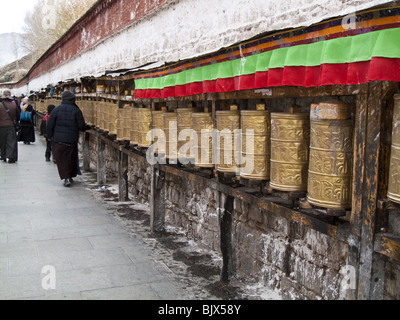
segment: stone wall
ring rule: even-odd
[[[257,280],[262,280],[272,288],[280,289],[284,298],[289,299],[340,299],[340,286],[342,279],[340,272],[345,265],[348,254],[348,249],[346,245],[330,237],[299,224],[274,215],[236,199],[234,205],[234,214],[233,243],[236,254],[236,272],[238,276],[246,278],[250,274]]]
[[[107,147],[106,150],[106,170],[107,180],[110,181],[116,181],[118,178],[118,170],[119,156],[119,152],[118,150],[113,148]]]
[[[166,223],[182,228],[187,230],[188,236],[199,241],[210,249],[220,251],[220,236],[218,196],[218,192],[209,188],[204,188],[200,185],[192,181],[185,181],[180,177],[166,174]]]
[[[90,167],[95,173],[97,170],[97,140],[96,136],[92,135],[90,135]]]
[[[234,199],[231,212],[226,208],[227,196],[219,191],[190,180],[166,173],[165,180],[165,213],[166,225],[180,228],[186,232],[188,238],[195,240],[205,247],[218,253],[228,266],[228,276],[243,281],[263,283],[270,288],[279,290],[284,299],[324,299],[333,300],[346,298],[346,292],[343,288],[343,269],[347,266],[350,253],[348,244],[316,231],[302,224],[281,217],[238,199]],[[129,159],[128,177],[130,194],[143,203],[151,203],[151,183],[152,167],[144,160],[132,155]],[[375,252],[374,257],[378,263],[383,264],[384,276],[376,280],[384,283],[383,299],[400,299],[400,268],[398,262]],[[107,180],[116,177],[118,173],[118,151],[106,143],[107,171]],[[400,235],[398,212],[393,212],[389,218],[389,233]],[[97,139],[91,134],[90,142],[91,168],[96,167],[97,155]]]
[[[151,185],[151,175],[152,171],[150,166],[145,162],[140,161],[130,156],[129,161],[128,175],[129,187],[129,193],[134,196],[138,199],[145,202],[150,203]]]

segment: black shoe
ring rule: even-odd
[[[46,162],[50,162],[50,157],[46,157]]]
[[[7,162],[7,159],[0,159],[0,161]]]
[[[70,179],[65,179],[64,182],[64,186],[66,187],[70,187],[71,185]]]
[[[70,183],[73,183],[75,181],[71,178],[68,179]]]
[[[8,162],[9,164],[13,164],[16,163],[16,160],[13,160],[9,159]]]

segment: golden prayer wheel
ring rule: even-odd
[[[92,101],[87,100],[83,100],[82,103],[84,103],[84,106],[86,111],[85,116],[85,120],[89,125],[93,125],[94,123],[93,106],[93,105]]]
[[[324,113],[315,114],[315,118],[311,117],[310,146],[310,155],[308,181],[308,201],[313,205],[327,208],[343,210],[347,209],[351,207],[352,174],[353,150],[353,125],[350,116],[350,112],[339,112],[345,109],[342,102],[332,102],[330,103],[325,103],[321,106],[313,105],[312,110],[319,108],[322,110],[337,109]],[[336,113],[342,119],[332,119]]]
[[[100,127],[100,111],[99,102],[94,101],[93,104],[94,121],[94,123],[95,127],[99,129]]]
[[[90,112],[89,101],[87,100],[83,100],[79,102],[79,106],[82,110],[86,122],[89,123],[91,122],[90,116],[91,116]]]
[[[233,105],[230,111],[216,111],[217,128],[219,133],[219,144],[217,148],[217,152],[219,156],[217,167],[217,171],[224,173],[233,173],[238,174],[240,169],[239,170],[239,165],[235,159],[240,159],[240,145],[239,140],[236,144],[236,149],[235,146],[235,138],[234,131],[240,129],[240,111],[237,110],[237,106]]]
[[[166,107],[163,107],[161,111],[153,111],[152,115],[153,119],[153,124],[152,126],[153,130],[162,130],[164,133],[164,116],[163,116],[166,111]],[[158,146],[158,150],[156,150],[159,155],[165,155],[166,151],[165,148],[165,144],[161,140]],[[152,141],[153,143],[157,143],[159,138],[152,136]]]
[[[125,138],[124,131],[125,119],[125,115],[127,110],[124,106],[124,108],[119,108],[117,111],[117,139],[120,140],[124,140]]]
[[[169,113],[167,112],[163,114],[164,126],[164,130],[166,137],[166,158],[169,159],[177,159],[178,157],[178,146],[177,123],[177,113]]]
[[[400,203],[400,94],[396,94],[394,97],[395,105],[394,103],[393,120],[392,139],[391,154],[389,175],[388,198],[396,203]]]
[[[270,186],[274,189],[282,191],[307,191],[309,155],[310,137],[310,119],[309,114],[271,113],[271,169]]]
[[[88,107],[87,100],[82,100],[76,103],[78,104],[78,105],[81,110],[85,120],[87,123],[88,113]],[[39,109],[39,105],[37,102],[36,106],[36,110],[40,112],[41,112],[40,107]]]
[[[125,140],[130,141],[131,135],[130,133],[132,108],[131,107],[128,103],[124,107],[125,113],[124,111],[123,118],[123,140]]]
[[[131,110],[131,121],[130,138],[131,144],[136,145],[138,145],[139,135],[139,108],[137,108],[133,107]]]
[[[264,104],[257,105],[257,110],[251,110],[241,111],[242,146],[242,161],[246,161],[242,165],[240,171],[240,177],[251,180],[269,180],[270,176],[270,159],[271,147],[270,143],[271,133],[271,119],[270,112],[266,110]],[[250,146],[247,142],[254,141],[254,145]],[[248,130],[254,130],[254,135],[250,134]]]
[[[213,123],[212,114],[207,112],[201,113],[192,113],[192,120],[193,130],[197,133],[198,144],[199,145],[195,146],[196,153],[195,166],[202,168],[214,168],[215,166],[213,163],[213,141],[212,137],[213,131]]]
[[[99,119],[98,121],[99,117],[98,115],[99,113],[98,109],[98,104],[97,102],[93,102],[93,125],[97,128],[99,128]]]
[[[104,101],[103,100],[102,106],[103,112],[103,116],[102,114],[103,119],[102,123],[103,125],[102,129],[105,131],[108,131],[108,102]]]
[[[98,84],[96,89],[97,93],[105,93],[106,90],[106,86],[103,84]]]
[[[152,145],[151,140],[147,140],[147,134],[151,131],[152,127],[152,110],[148,108],[143,108],[139,109],[139,120],[140,118],[138,133],[139,133],[138,138],[138,146],[142,148],[148,148]]]
[[[97,103],[98,119],[98,125],[99,129],[104,130],[105,130],[105,116],[106,106],[106,102],[102,101],[100,101]]]
[[[186,137],[186,140],[182,141],[179,141],[179,136],[183,131],[184,130],[191,130],[193,129],[192,124],[192,114],[197,110],[193,108],[178,108],[177,111],[177,115],[178,137],[178,146],[179,158],[184,160],[189,159],[190,159],[190,150],[188,150],[184,153],[181,153],[181,148],[192,140],[192,135]]]
[[[104,106],[104,130],[107,132],[111,131],[110,130],[110,113],[111,103],[107,102],[105,102]]]
[[[118,111],[119,109],[118,104],[109,102],[109,119],[108,117],[109,122],[108,129],[109,127],[109,133],[115,135],[117,135],[117,121]]]

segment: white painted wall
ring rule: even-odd
[[[123,68],[133,68],[152,62],[161,61],[172,62],[205,54],[250,38],[265,32],[276,31],[284,29],[310,25],[326,19],[345,15],[369,8],[376,5],[393,2],[385,0],[289,0],[283,1],[269,0],[205,0],[177,0],[149,16],[106,39],[95,47],[68,61],[56,69],[31,81],[27,89],[36,91],[50,84],[69,79],[103,74],[105,70],[111,70]],[[89,36],[84,29],[82,35],[82,42],[90,42]]]

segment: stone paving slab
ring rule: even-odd
[[[44,157],[45,147],[43,138],[38,136],[35,144],[29,145],[19,144],[19,160],[17,164],[0,163],[0,300],[22,299],[27,300],[156,300],[189,299],[193,298],[183,282],[161,262],[153,259],[149,250],[140,239],[131,234],[121,222],[109,215],[108,211],[95,200],[80,177],[76,178],[72,188],[65,188],[59,178],[56,165],[46,162]],[[52,274],[46,266],[54,267],[55,288],[48,288],[52,283]]]

